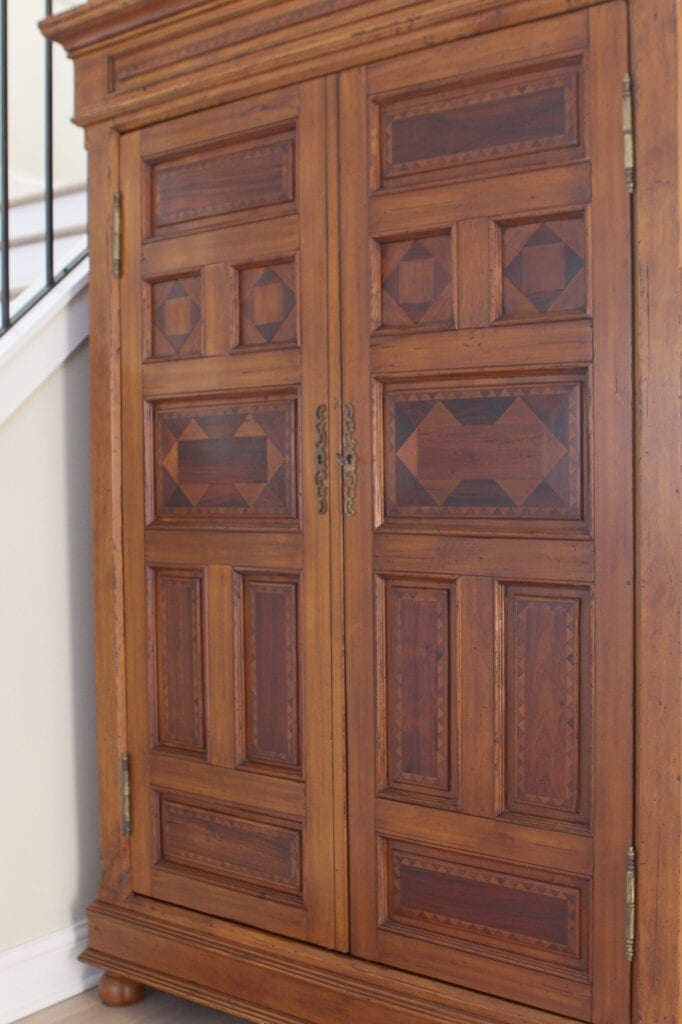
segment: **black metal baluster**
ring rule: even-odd
[[[46,287],[51,288],[54,283],[54,180],[53,157],[53,57],[52,42],[46,38],[45,45],[45,221]],[[46,16],[50,16],[52,12],[52,0],[46,0]]]

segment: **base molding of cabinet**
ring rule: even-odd
[[[583,1024],[577,1020],[537,1010],[344,955],[187,911],[170,910],[166,905],[134,897],[122,905],[96,902],[88,910],[90,944],[80,959],[111,973],[252,1021],[256,1024],[338,1024],[339,1020],[369,1024]],[[168,912],[178,919],[174,923],[164,919]]]

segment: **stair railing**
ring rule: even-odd
[[[8,34],[8,0],[0,0],[0,337],[11,327],[87,256],[87,248],[66,263],[55,264],[55,231],[54,136],[53,97],[54,83],[52,42],[48,40],[41,42],[44,49],[44,180],[45,184],[44,195],[44,279],[38,287],[26,289],[27,297],[17,308],[11,308],[12,294],[12,270],[10,258],[11,237],[10,222],[10,179],[9,120],[12,97],[9,71]],[[53,14],[53,0],[45,0],[45,16]],[[40,33],[36,23],[36,35],[40,46]]]

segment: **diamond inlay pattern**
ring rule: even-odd
[[[581,506],[580,385],[576,382],[480,388],[455,388],[444,390],[389,393],[387,400],[387,440],[386,506],[388,515],[532,517],[580,518]]]
[[[448,234],[401,241],[383,243],[381,247],[382,304],[381,327],[411,327],[423,325],[452,325],[452,278],[450,240]]]
[[[563,312],[584,313],[587,303],[585,254],[586,248],[584,220],[582,216],[505,227],[502,234],[503,252],[503,316],[534,316]]]
[[[152,357],[157,358],[181,358],[202,355],[201,276],[197,275],[152,284]]]
[[[254,404],[227,404],[169,409],[158,408],[155,417],[155,477],[157,514],[174,517],[186,515],[236,517],[246,516],[296,516],[294,449],[294,410],[292,401],[273,401]]]
[[[239,270],[239,292],[240,314],[239,344],[247,347],[256,346],[288,346],[297,344],[296,273],[295,261],[291,261]]]

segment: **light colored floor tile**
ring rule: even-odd
[[[249,1024],[242,1020],[157,991],[148,990],[144,1000],[128,1008],[105,1008],[100,1002],[95,989],[83,994],[25,1018],[16,1024]]]

